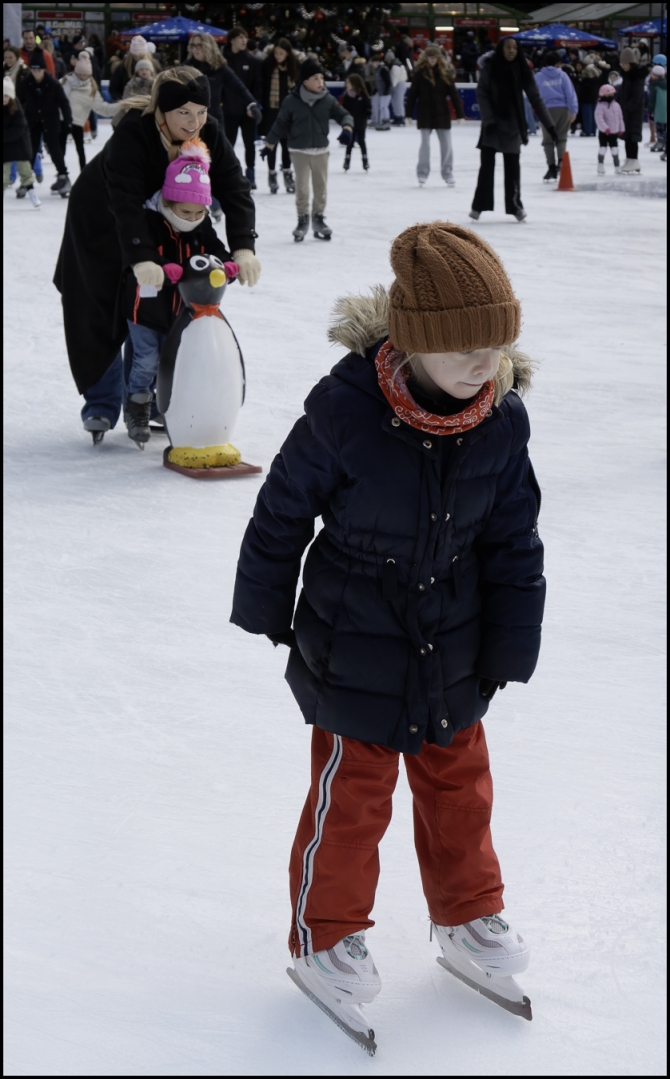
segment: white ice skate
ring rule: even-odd
[[[528,1020],[532,1019],[531,1002],[511,976],[525,970],[529,963],[529,948],[522,938],[499,914],[488,916],[454,927],[432,925],[443,955],[436,961],[461,981],[507,1010]]]
[[[287,968],[287,972],[292,981],[353,1040],[373,1056],[377,1048],[373,1032],[359,1005],[371,1002],[381,990],[381,981],[371,956],[365,944],[365,934],[361,932],[347,937],[331,948],[312,955],[294,959],[294,968]]]
[[[632,174],[641,172],[641,168],[638,159],[630,159],[626,158],[621,170],[622,174]]]

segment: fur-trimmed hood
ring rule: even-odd
[[[372,286],[370,295],[347,295],[337,300],[333,310],[333,319],[328,330],[328,337],[331,342],[340,344],[352,352],[362,355],[375,343],[388,335],[388,292],[383,285]],[[536,362],[518,349],[514,343],[503,347],[500,367],[495,379],[496,388],[494,401],[497,405],[512,387],[522,396],[530,389]]]

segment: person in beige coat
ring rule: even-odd
[[[84,145],[84,126],[92,110],[104,117],[113,117],[119,109],[119,103],[109,103],[104,100],[97,84],[93,77],[91,60],[88,51],[82,50],[73,71],[60,80],[72,111],[72,122],[71,131],[77,151],[81,170],[86,164]],[[61,129],[61,141],[64,151],[68,132],[64,124]]]

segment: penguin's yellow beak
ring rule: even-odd
[[[227,279],[224,271],[218,268],[211,271],[209,277],[209,281],[213,288],[218,288],[225,284]]]

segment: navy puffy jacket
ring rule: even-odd
[[[252,633],[283,633],[293,624],[299,647],[291,649],[286,676],[307,722],[331,732],[409,753],[419,753],[424,740],[448,746],[455,733],[481,720],[489,705],[478,693],[479,678],[527,682],[537,664],[544,599],[543,547],[537,533],[540,494],[528,455],[529,424],[525,406],[511,390],[480,425],[461,436],[431,436],[398,421],[379,388],[374,360],[380,341],[363,356],[352,351],[310,392],[304,412],[282,447],[261,490],[242,545],[231,621]],[[293,617],[302,555],[313,537],[315,517],[324,523],[305,560],[302,591]]]

